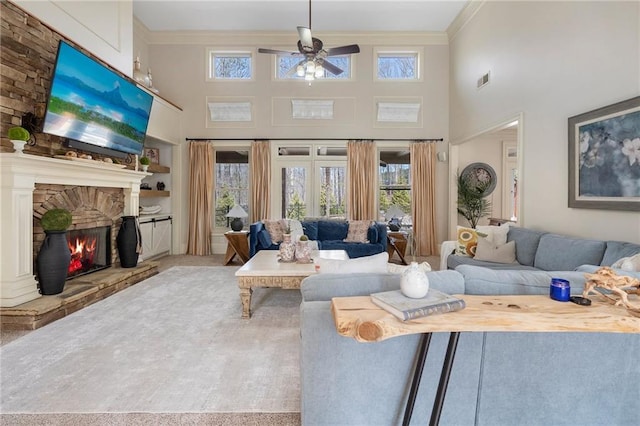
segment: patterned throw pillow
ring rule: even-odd
[[[474,257],[476,249],[478,238],[478,234],[476,229],[459,226],[457,228],[457,243],[456,247],[455,254],[461,256]]]
[[[283,241],[283,229],[282,224],[280,220],[264,220],[264,225],[271,237],[272,242],[277,244]]]
[[[367,237],[368,229],[371,224],[371,221],[366,221],[349,221],[347,237],[344,240],[344,242],[349,242],[368,243]]]

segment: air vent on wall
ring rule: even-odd
[[[478,89],[484,86],[489,83],[489,79],[490,73],[488,72],[477,79],[477,87]]]

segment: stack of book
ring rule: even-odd
[[[388,291],[371,294],[371,298],[373,303],[392,314],[402,321],[405,321],[431,315],[446,313],[464,309],[465,305],[464,300],[458,298],[439,291],[434,289],[430,289],[425,297],[417,299],[405,297],[400,290]]]

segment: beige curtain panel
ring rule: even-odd
[[[437,254],[437,245],[435,215],[435,186],[436,148],[434,142],[414,142],[410,145],[411,167],[412,205],[413,234],[416,256],[429,256]]]
[[[270,200],[271,166],[271,159],[270,142],[267,140],[257,140],[252,143],[251,148],[250,166],[251,174],[251,195],[250,218],[252,222],[270,218]]]
[[[210,242],[212,227],[213,176],[215,163],[213,145],[208,142],[190,142],[189,148],[190,164],[189,193],[189,227],[187,249],[187,254],[196,255],[211,255],[211,246]]]
[[[376,146],[374,142],[370,140],[362,140],[356,141],[352,140],[347,142],[347,153],[348,157],[347,164],[348,188],[347,207],[350,220],[376,220],[378,215],[376,209],[376,193],[377,173]]]

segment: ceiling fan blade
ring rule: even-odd
[[[286,54],[294,56],[299,55],[300,55],[300,52],[287,51],[270,49],[263,48],[259,48],[258,51],[259,53],[278,54]]]
[[[310,28],[299,26],[297,28],[299,36],[299,39],[304,50],[313,51],[314,47],[313,46],[313,41]]]
[[[286,77],[290,77],[294,75],[297,71],[297,67],[305,62],[306,62],[306,58],[305,58],[297,64],[290,68],[286,74]]]
[[[343,73],[343,70],[331,63],[324,59],[321,63],[322,67],[326,69],[328,71],[335,75],[339,75],[339,74]]]
[[[346,54],[359,53],[360,49],[358,45],[356,44],[352,44],[354,45],[349,45],[338,47],[337,47],[326,49],[327,55],[327,56],[346,55]]]

